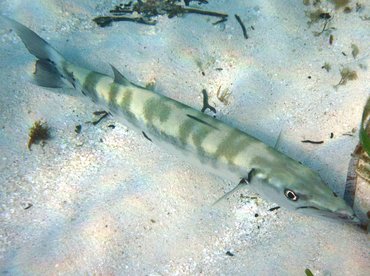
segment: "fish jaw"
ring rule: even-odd
[[[352,223],[360,223],[353,210],[344,200],[335,193],[324,183],[319,175],[310,169],[289,158],[280,157],[281,162],[266,163],[257,169],[258,173],[255,174],[250,183],[256,192],[281,206],[282,207],[306,215],[333,220]],[[289,192],[293,196],[289,196]]]
[[[297,212],[305,215],[314,216],[324,218],[326,218],[332,221],[338,222],[342,222],[354,224],[360,224],[361,222],[357,217],[354,212],[352,208],[348,206],[345,207],[347,208],[336,210],[336,211],[321,209],[317,209],[316,207],[312,206],[301,206],[303,207],[298,207],[296,210]]]
[[[315,174],[318,180],[317,185],[317,194],[315,198],[309,199],[305,203],[301,203],[301,206],[297,207],[296,210],[298,212],[306,215],[317,216],[331,220],[334,220],[338,222],[344,222],[348,223],[359,224],[360,221],[355,214],[353,208],[346,203],[345,200],[332,191],[320,178],[319,176]]]

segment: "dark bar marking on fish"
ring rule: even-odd
[[[115,128],[115,125],[111,124],[107,126],[110,128],[113,129]]]
[[[218,146],[217,151],[212,154],[216,157],[214,158],[217,159],[223,157],[228,161],[229,165],[234,165],[234,161],[237,155],[247,147],[250,143],[249,139],[246,139],[246,138],[242,136],[238,136],[238,133],[240,133],[240,130],[232,130],[227,137],[226,136]],[[248,177],[253,175],[251,173]],[[246,179],[250,181],[250,178]]]
[[[156,119],[157,119],[161,122],[163,122],[167,121],[169,117],[171,112],[171,108],[169,106],[165,101],[158,99],[150,99],[145,103],[144,110],[144,115],[147,120],[151,123]]]
[[[207,108],[211,110],[214,114],[215,113],[217,112],[215,108],[209,104],[208,99],[208,95],[205,89],[202,90],[203,98],[203,106],[201,110],[201,112],[203,112],[207,110]]]
[[[303,143],[319,144],[323,144],[325,142],[323,141],[319,141],[305,140],[300,141]]]
[[[212,129],[203,127],[195,130],[192,134],[192,139],[195,146],[197,150],[199,156],[204,156],[205,152],[204,148],[202,146],[203,141],[205,140],[208,135],[212,132]]]
[[[203,120],[196,117],[192,115],[188,114],[186,114],[186,116],[196,121],[206,125],[214,129],[218,130],[220,129],[216,127]]]
[[[95,72],[90,72],[86,77],[83,84],[82,85],[82,89],[86,94],[90,95],[91,99],[95,102],[97,102],[98,98],[97,94],[96,93],[96,87],[100,80],[104,77],[106,77],[105,75]],[[72,78],[73,76],[73,71],[72,73]]]
[[[330,139],[332,139],[334,137],[334,133],[332,131],[330,134]]]
[[[187,141],[187,140],[191,134],[193,130],[194,126],[193,121],[189,119],[180,124],[179,129],[179,138],[182,145],[186,145]]]
[[[242,29],[243,35],[245,39],[248,39],[248,36],[246,28],[240,17],[236,14],[235,13],[235,17],[238,22],[240,25]]]
[[[118,108],[117,101],[117,96],[119,93],[120,89],[120,85],[119,85],[116,83],[112,83],[109,88],[108,99],[107,97],[108,108],[111,110],[115,110]]]
[[[269,211],[274,211],[280,209],[280,206],[275,206],[277,207],[273,207],[268,210]]]
[[[148,139],[151,143],[152,141],[147,135],[143,130],[142,133],[146,139]]]

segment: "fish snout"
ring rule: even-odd
[[[355,214],[352,208],[345,208],[347,209],[342,209],[335,212],[336,216],[340,219],[344,220],[351,223],[358,224],[361,222]]]

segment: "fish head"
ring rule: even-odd
[[[281,206],[298,212],[307,215],[323,217],[333,219],[337,221],[343,221],[353,223],[360,223],[353,210],[346,202],[329,188],[315,172],[293,160],[288,160],[288,162],[274,169],[269,168],[267,171],[260,170],[255,176],[256,181],[255,190]]]

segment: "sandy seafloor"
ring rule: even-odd
[[[94,120],[93,112],[101,109],[67,89],[49,90],[29,83],[28,73],[32,71],[34,59],[13,32],[1,22],[0,35],[0,170],[0,272],[5,275],[97,274],[106,275],[302,275],[307,267],[316,275],[370,275],[369,238],[363,230],[351,225],[339,224],[282,210],[268,211],[275,203],[264,201],[247,190],[237,193],[217,206],[212,206],[213,202],[236,185],[214,176],[168,153],[119,123],[112,117],[95,126],[85,122]],[[322,22],[308,26],[305,11],[309,9],[299,1],[214,0],[202,8],[229,13],[230,17],[225,25],[213,26],[214,18],[195,15],[178,18],[159,17],[156,27],[129,23],[118,23],[102,29],[90,20],[95,16],[105,14],[119,1],[65,0],[61,1],[7,0],[0,2],[0,12],[21,22],[31,28],[53,45],[68,58],[90,69],[111,74],[109,63],[115,65],[127,78],[141,85],[155,81],[155,90],[198,109],[202,106],[201,90],[206,89],[220,119],[247,132],[272,145],[282,131],[278,149],[317,171],[334,191],[343,196],[350,155],[358,142],[358,131],[352,136],[342,135],[359,127],[362,109],[370,90],[369,58],[370,22],[359,18],[370,14],[370,2],[360,1],[365,7],[360,13],[335,11],[329,3],[326,10],[335,15],[330,24],[335,28],[333,45],[329,45],[327,35],[316,37],[312,32],[322,30]],[[35,144],[29,152],[27,145],[29,128],[38,119],[46,120],[51,128],[52,139],[43,147]],[[339,71],[345,65],[357,71],[358,79],[336,89],[332,87],[341,80]],[[250,38],[245,40],[234,17],[238,13],[247,27]],[[218,87],[231,93],[228,104],[222,103],[216,96]],[[351,43],[356,44],[361,51],[355,60],[351,55]],[[322,145],[302,144],[303,139],[324,140]],[[328,61],[332,67],[330,73],[320,68]],[[82,124],[81,134],[75,133],[75,126]],[[368,202],[368,194],[362,192],[362,201]]]

